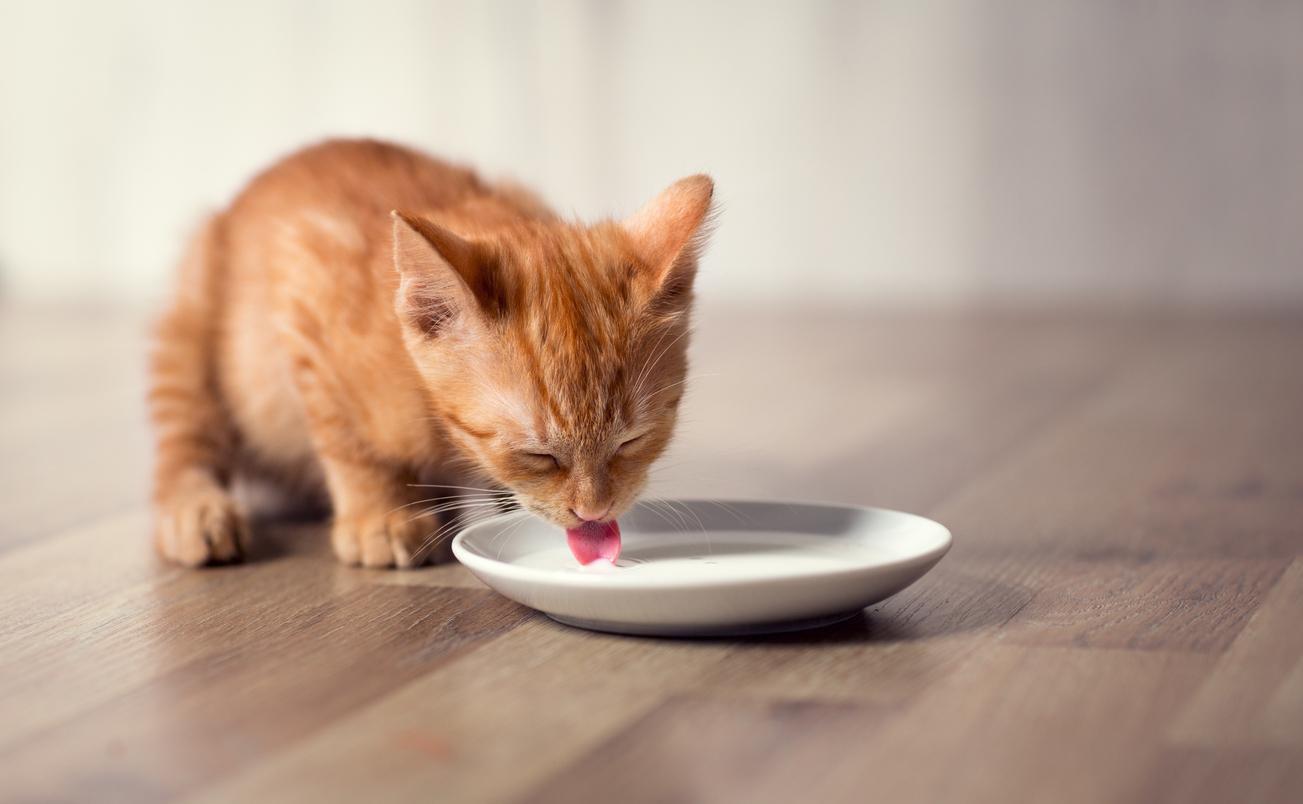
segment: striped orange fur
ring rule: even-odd
[[[501,489],[503,494],[476,493],[441,508],[484,512],[507,495],[562,528],[623,513],[642,490],[650,466],[672,438],[685,376],[693,282],[714,188],[705,175],[681,179],[628,219],[586,225],[562,220],[524,188],[486,183],[471,172],[399,146],[373,141],[331,141],[300,151],[266,170],[196,235],[181,268],[177,293],[158,323],[149,401],[157,439],[155,486],[156,543],[163,556],[189,566],[238,559],[249,550],[249,525],[229,486],[236,476],[268,477],[290,492],[327,494],[333,511],[332,544],[342,562],[372,566],[416,566],[438,552],[447,518],[418,505],[433,485]]]

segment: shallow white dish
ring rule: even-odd
[[[814,627],[841,620],[907,587],[934,566],[951,546],[951,535],[943,525],[916,515],[876,508],[780,502],[675,500],[672,508],[639,504],[619,519],[624,544],[616,566],[603,561],[581,567],[568,550],[564,531],[525,512],[515,512],[490,518],[463,530],[453,541],[453,553],[472,573],[501,594],[567,624],[594,630],[643,635],[694,636],[758,633]]]

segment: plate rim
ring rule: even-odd
[[[496,522],[536,516],[527,510],[508,512],[478,521],[460,530],[452,541],[452,553],[461,564],[478,576],[477,568],[502,577],[549,587],[566,587],[583,586],[599,589],[639,591],[650,590],[715,588],[816,578],[839,578],[866,572],[889,571],[919,565],[933,565],[946,555],[953,545],[953,535],[949,528],[933,519],[914,513],[876,506],[769,498],[685,498],[673,498],[675,502],[713,504],[757,503],[815,508],[831,508],[864,512],[883,512],[921,520],[940,529],[942,542],[928,551],[873,564],[856,564],[847,567],[822,570],[799,575],[739,577],[703,582],[699,579],[651,578],[637,578],[615,581],[616,575],[604,574],[560,574],[552,570],[521,566],[475,553],[464,545],[466,535],[472,530]]]

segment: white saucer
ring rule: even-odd
[[[594,630],[640,635],[701,636],[773,632],[824,625],[849,616],[907,587],[934,566],[951,546],[951,535],[943,525],[916,515],[876,508],[780,502],[675,500],[672,508],[640,503],[620,519],[624,547],[615,567],[604,561],[581,567],[572,556],[562,530],[525,512],[508,513],[478,523],[461,532],[453,542],[453,553],[472,573],[501,594],[567,624]]]

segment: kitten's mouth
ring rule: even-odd
[[[587,522],[580,526],[566,530],[568,546],[579,564],[587,565],[599,559],[604,559],[614,564],[619,555],[621,546],[621,535],[619,526],[615,519],[607,522]]]

